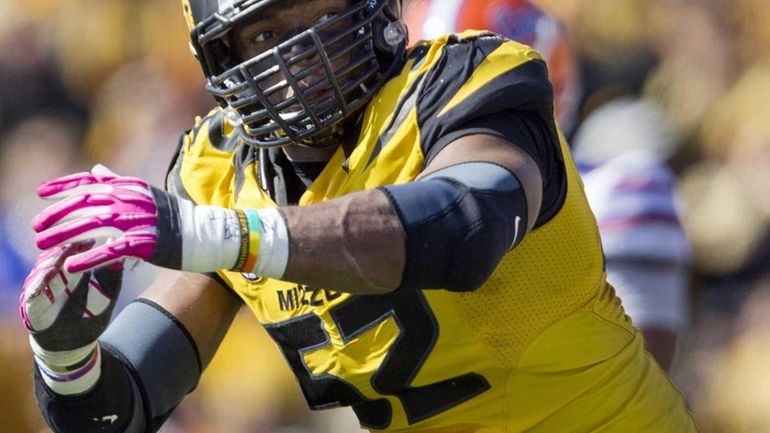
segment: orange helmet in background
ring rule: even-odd
[[[432,39],[447,33],[458,32],[469,29],[488,30],[508,38],[531,46],[540,52],[548,65],[549,77],[554,89],[554,101],[558,120],[562,129],[566,133],[574,127],[581,94],[578,60],[571,48],[565,31],[559,23],[527,0],[413,0],[405,10],[405,20],[410,31],[410,40],[414,42],[424,39]]]

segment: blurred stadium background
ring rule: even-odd
[[[674,128],[674,137],[666,153],[679,178],[682,218],[694,250],[690,320],[672,369],[672,379],[683,391],[703,433],[770,433],[770,216],[770,1],[761,0],[537,0],[533,1],[563,21],[579,57],[606,73],[603,85],[588,87],[587,107],[632,82],[644,97],[661,105]],[[136,174],[160,185],[180,132],[190,127],[195,115],[205,113],[213,102],[203,91],[200,70],[188,51],[185,27],[177,0],[1,0],[0,9],[0,371],[0,432],[47,432],[31,393],[31,357],[17,313],[18,292],[37,251],[33,245],[29,220],[45,205],[34,197],[38,182],[101,162],[121,173]],[[203,380],[162,431],[169,432],[308,432],[331,433],[358,431],[355,422],[341,412],[310,413],[277,350],[247,313],[239,318]],[[139,265],[130,270],[123,299],[131,299],[155,273],[151,266]]]

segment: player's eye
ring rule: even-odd
[[[262,31],[255,34],[252,39],[253,42],[257,42],[259,43],[268,41],[272,39],[276,36],[275,32],[271,30],[265,30],[267,31]]]
[[[340,14],[337,12],[328,12],[321,15],[316,22],[318,24],[322,23],[329,20]]]

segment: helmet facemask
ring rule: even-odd
[[[259,16],[268,6],[277,7],[282,2],[273,0],[253,1],[233,1],[229,13],[215,13],[194,27],[191,41],[206,75],[206,88],[221,104],[237,111],[242,122],[243,138],[247,143],[260,147],[272,147],[292,143],[310,146],[324,146],[336,141],[335,134],[346,119],[367,105],[378,88],[392,73],[402,56],[406,42],[406,30],[398,19],[391,19],[394,0],[380,1],[357,1],[340,13],[307,29],[299,29],[296,34],[251,58],[238,59],[232,40],[233,30]]]

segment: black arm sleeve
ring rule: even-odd
[[[43,416],[55,433],[64,432],[150,433],[158,430],[181,400],[196,387],[202,368],[199,354],[193,338],[180,322],[159,305],[148,300],[140,299],[126,306],[111,324],[99,340],[102,356],[100,377],[93,389],[83,395],[69,396],[58,395],[49,389],[35,366],[35,392]]]
[[[197,347],[194,340],[182,323],[161,306],[149,300],[140,298],[126,306],[99,340],[102,347],[111,349],[130,373],[139,390],[148,422],[150,431],[156,431],[186,395],[196,387],[202,370],[202,365]]]
[[[93,389],[83,395],[65,396],[53,392],[44,382],[37,365],[33,363],[35,395],[42,415],[52,430],[57,433],[68,433],[72,432],[85,433],[95,432],[106,433],[137,433],[146,431],[146,426],[141,399],[135,383],[121,361],[110,350],[101,349],[101,376]]]

